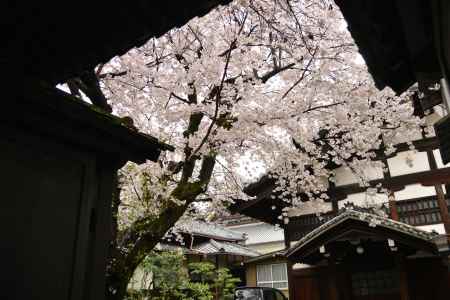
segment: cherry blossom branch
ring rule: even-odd
[[[344,101],[340,102],[324,105],[314,107],[310,108],[309,108],[303,111],[303,113],[307,113],[315,110],[324,109],[332,107],[343,104],[347,103]]]
[[[318,47],[317,45],[313,51],[312,55],[308,62],[299,79],[284,93],[281,99],[283,99],[299,84],[305,77],[307,71],[308,71],[311,64],[314,59],[318,49]]]
[[[211,122],[208,128],[206,133],[201,142],[193,152],[187,160],[191,160],[193,156],[195,156],[197,152],[201,149],[206,142],[210,135],[213,127],[216,124],[220,104],[221,94],[224,84],[227,73],[232,51],[231,50],[236,41],[233,41],[230,46],[230,50],[227,54],[227,56],[223,74],[221,80],[221,82],[217,91],[216,95],[215,108],[213,120]]]
[[[125,70],[123,71],[114,72],[110,72],[102,73],[97,75],[99,79],[103,79],[109,77],[113,78],[123,76],[129,73]]]
[[[172,97],[177,99],[187,104],[191,104],[190,101],[175,94],[176,93],[171,92],[169,97],[169,101]]]
[[[238,182],[232,171],[226,166],[218,160],[216,158],[216,163],[217,163],[225,170],[226,170],[233,180],[236,186],[241,190],[243,190],[243,188]]]
[[[312,56],[313,56],[312,52],[307,42],[303,33],[303,27],[299,21],[296,14],[295,13],[290,2],[290,0],[286,0],[286,3],[299,29],[300,33],[301,40],[302,40],[307,50],[310,54]]]
[[[291,63],[282,67],[278,67],[268,72],[260,77],[256,77],[259,79],[264,83],[265,83],[271,78],[286,70],[290,69],[296,65],[295,63]]]
[[[140,196],[140,195],[137,190],[134,179],[133,180],[133,176],[129,176],[129,177],[131,181],[133,190],[136,196],[140,202],[143,202],[141,197]]]

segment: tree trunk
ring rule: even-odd
[[[169,229],[173,227],[189,206],[203,190],[201,182],[189,183],[181,184],[173,191],[172,196],[180,200],[186,201],[184,205],[178,205],[169,200],[166,207],[156,218],[145,218],[138,220],[124,232],[120,233],[118,239],[115,249],[112,249],[106,275],[107,280],[106,295],[106,299],[111,300],[122,300],[126,296],[128,284],[132,277],[136,269],[146,256],[157,244],[164,236]]]

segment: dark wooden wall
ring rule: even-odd
[[[439,259],[428,258],[424,258],[420,259],[407,261],[408,279],[408,284],[410,300],[446,300],[450,299],[450,284],[448,267],[443,264]]]
[[[403,299],[398,293],[387,295],[386,294],[362,296],[355,297],[352,293],[351,273],[356,269],[350,266],[338,265],[335,278],[338,290],[337,294],[333,295],[331,291],[333,290],[333,274],[328,266],[303,269],[293,270],[291,276],[289,284],[290,296],[290,300],[381,300],[379,299],[388,300],[404,299],[413,300],[446,300],[450,299],[450,280],[448,267],[443,263],[441,259],[435,257],[433,258],[423,258],[411,260],[407,260],[405,264],[406,268],[407,288],[407,293],[403,293]]]
[[[32,134],[32,128],[9,128],[0,122],[0,163],[2,170],[0,177],[1,187],[0,227],[1,245],[0,249],[1,275],[0,299],[102,299],[104,292],[104,279],[107,247],[109,238],[110,202],[114,170],[93,153],[86,152],[53,139]]]

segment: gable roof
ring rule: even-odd
[[[437,250],[433,240],[438,237],[438,233],[428,232],[420,229],[413,226],[384,217],[366,212],[362,212],[351,209],[346,209],[332,219],[313,230],[302,238],[292,247],[286,251],[286,256],[288,257],[300,252],[316,240],[318,240],[326,234],[333,231],[335,237],[337,231],[346,223],[353,222],[354,225],[363,225],[359,228],[365,228],[369,231],[373,232],[378,230],[387,233],[396,233],[400,236],[418,241],[429,249],[433,250]],[[333,239],[333,236],[321,239],[321,245]],[[349,226],[351,229],[352,225]]]

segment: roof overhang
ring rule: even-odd
[[[144,0],[116,3],[104,0],[92,1],[80,1],[69,4],[44,1],[29,1],[17,0],[12,6],[6,3],[2,5],[2,25],[0,31],[5,42],[2,46],[0,52],[0,59],[3,73],[14,79],[20,80],[24,77],[38,78],[53,83],[62,82],[81,73],[86,70],[91,70],[100,63],[105,63],[115,56],[123,54],[130,49],[141,45],[152,37],[160,36],[172,28],[182,26],[195,16],[202,16],[218,5],[228,4],[231,0],[161,1],[148,1]]]
[[[280,250],[271,252],[265,254],[250,258],[244,261],[244,264],[247,264],[258,263],[270,260],[278,259],[282,260],[286,259],[286,254],[285,256],[286,250],[287,249],[282,249],[284,250]]]
[[[138,132],[136,128],[132,127],[120,118],[105,112],[92,105],[44,83],[31,83],[16,95],[10,95],[16,97],[15,101],[5,101],[3,107],[6,113],[2,114],[0,119],[3,136],[14,134],[19,138],[18,131],[32,133],[37,137],[56,140],[68,145],[90,152],[98,153],[102,159],[117,161],[119,165],[129,161],[141,163],[147,160],[156,161],[161,151],[173,150],[173,147],[160,142],[154,137]]]
[[[437,236],[437,234],[427,232],[406,224],[398,222],[379,216],[371,214],[358,212],[353,210],[348,210],[315,229],[298,241],[298,243],[285,252],[287,257],[296,261],[301,261],[316,252],[322,246],[341,240],[349,240],[356,236],[370,238],[377,238],[383,240],[392,239],[398,244],[403,245],[416,250],[420,250],[435,255],[439,253],[438,248],[434,240]]]
[[[443,77],[436,47],[439,37],[436,40],[436,33],[435,22],[440,18],[434,7],[439,3],[446,2],[438,0],[429,1],[413,0],[408,1],[396,0],[360,0],[356,1],[336,0],[347,22],[350,31],[358,47],[361,54],[364,58],[378,88],[382,89],[388,86],[398,93],[402,93],[416,82],[423,83],[437,82]],[[449,5],[445,5],[447,10]]]

